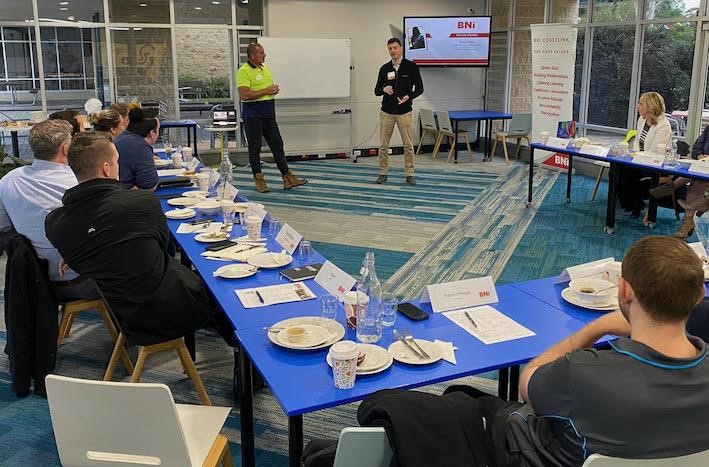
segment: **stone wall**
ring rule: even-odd
[[[230,67],[230,35],[228,30],[179,29],[176,38],[178,77],[189,75],[206,80],[231,76]]]

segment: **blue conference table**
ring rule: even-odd
[[[193,120],[166,120],[160,122],[160,126],[167,129],[172,128],[185,128],[187,131],[187,138],[188,136],[187,144],[188,146],[193,145],[193,155],[198,157],[198,142],[197,133],[198,123]]]
[[[568,155],[566,202],[570,203],[573,157],[579,157],[610,163],[605,225],[604,229],[606,233],[613,233],[615,226],[615,209],[620,167],[631,167],[646,170],[658,174],[677,176],[709,181],[709,174],[701,174],[688,171],[688,165],[682,164],[674,168],[650,166],[633,162],[633,158],[629,156],[599,156],[587,154],[576,148],[557,148],[539,143],[530,144],[529,163],[528,194],[527,207],[531,206],[533,194],[534,149],[544,150]],[[648,220],[655,223],[657,205],[651,196],[648,214]]]
[[[493,156],[488,153],[490,147],[492,135],[492,122],[495,120],[504,120],[512,118],[512,114],[502,112],[483,110],[460,110],[456,111],[449,111],[449,117],[451,121],[454,138],[454,163],[457,163],[458,156],[457,149],[457,135],[459,122],[468,121],[477,121],[477,133],[479,138],[480,132],[480,122],[486,121],[485,132],[485,136],[483,141],[484,147],[484,159],[489,159]]]

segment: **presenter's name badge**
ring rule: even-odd
[[[387,79],[390,80],[394,80],[395,78],[395,72],[388,72],[387,75]]]
[[[259,74],[258,75],[257,74],[255,78],[257,82],[258,81],[259,81],[263,79],[263,75]]]

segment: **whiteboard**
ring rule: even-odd
[[[350,39],[319,39],[259,37],[258,42],[265,48],[266,58],[265,63],[271,71],[275,85],[279,85],[280,89],[276,99],[314,98],[337,98],[350,96],[350,64]]]

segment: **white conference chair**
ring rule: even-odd
[[[346,427],[341,431],[335,456],[334,467],[389,467],[393,454],[384,428],[378,427]]]
[[[587,458],[582,467],[666,467],[670,466],[675,467],[703,467],[709,465],[709,449],[698,453],[682,456],[670,458],[650,459],[625,459],[605,456],[600,454],[593,454]]]
[[[431,133],[434,137],[434,141],[437,141],[439,132],[434,116],[432,109],[425,109],[421,108],[419,112],[421,123],[422,131],[416,154],[417,156],[420,152],[421,147],[424,139],[427,133]]]
[[[467,149],[470,155],[472,162],[473,158],[473,153],[471,149],[468,137],[469,130],[464,130],[458,129],[456,133],[453,132],[452,125],[447,111],[439,111],[437,114],[439,134],[435,144],[432,156],[432,160],[436,158],[444,137],[448,137],[450,147],[446,161],[449,162],[453,154],[458,135],[462,135],[466,144]]]
[[[231,409],[219,407],[175,404],[169,388],[162,384],[109,382],[86,380],[49,374],[45,379],[51,419],[61,463],[65,467],[134,467],[138,465],[164,465],[178,467],[222,465],[232,467],[233,463],[227,438],[219,433]]]

